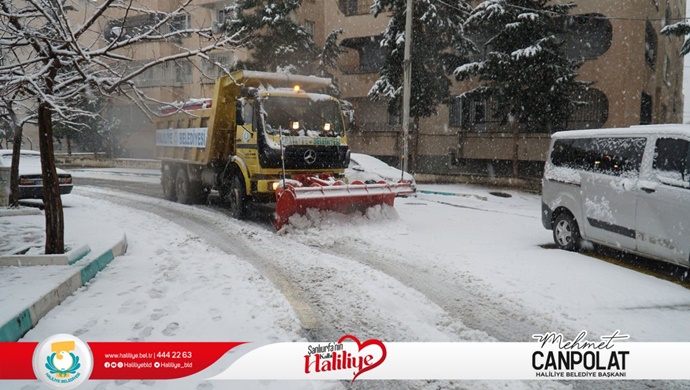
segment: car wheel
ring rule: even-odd
[[[188,204],[192,204],[193,198],[189,180],[186,172],[184,168],[180,168],[177,173],[176,179],[176,183],[175,187],[176,191],[177,199],[179,203]]]
[[[161,178],[162,186],[163,190],[164,198],[171,201],[176,201],[177,197],[175,189],[176,185],[173,175],[172,171],[169,166],[165,166],[163,170]]]
[[[553,230],[553,236],[555,244],[561,249],[572,251],[578,250],[579,248],[581,238],[578,224],[574,218],[569,213],[560,213],[554,221]]]
[[[244,183],[241,179],[239,175],[235,175],[232,180],[229,187],[228,199],[230,204],[231,215],[238,220],[245,219],[247,212],[247,206],[248,198],[246,194]]]

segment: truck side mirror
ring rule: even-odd
[[[243,117],[242,102],[240,101],[236,101],[236,122],[238,126],[241,126],[245,124],[244,118]]]

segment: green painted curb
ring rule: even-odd
[[[90,263],[74,273],[56,288],[43,297],[6,323],[0,327],[0,342],[16,342],[38,323],[39,320],[53,308],[58,305],[68,296],[75,292],[79,287],[83,286],[95,276],[98,272],[102,270],[117,256],[123,255],[127,251],[127,246],[126,234],[122,238],[113,248],[109,249],[97,258],[88,262]],[[36,318],[32,319],[32,310]],[[80,260],[86,253],[79,257]],[[78,280],[72,280],[78,278]]]
[[[114,258],[112,248],[104,253],[85,267],[80,271],[81,274],[82,286],[92,279],[97,273],[105,268]]]
[[[0,328],[0,342],[13,342],[18,340],[33,327],[29,309],[26,309],[17,316],[8,322]]]

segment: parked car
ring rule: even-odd
[[[558,132],[553,135],[544,174],[542,194],[542,220],[544,227],[553,231],[554,241],[558,247],[568,250],[576,250],[582,238],[602,245],[690,268],[690,125],[650,125],[618,129],[607,129]]]
[[[40,160],[40,153],[36,151],[24,150],[20,150],[19,173],[19,199],[32,198],[43,199],[43,187],[42,174]],[[61,169],[56,168],[58,176],[60,192],[61,195],[68,194],[72,191],[73,186],[72,175]],[[11,167],[12,161],[12,150],[6,149],[0,149],[0,166]]]

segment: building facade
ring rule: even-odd
[[[563,22],[571,33],[565,47],[569,54],[585,61],[579,72],[581,80],[594,83],[581,99],[589,103],[573,114],[567,124],[568,129],[608,127],[623,127],[640,124],[681,122],[683,113],[682,77],[684,60],[678,55],[684,38],[660,36],[660,29],[685,17],[686,0],[576,0],[577,6]],[[385,101],[372,102],[367,96],[371,87],[378,78],[383,59],[378,40],[390,20],[385,14],[375,17],[369,12],[374,0],[303,0],[301,8],[293,18],[312,34],[316,43],[321,46],[329,32],[337,28],[343,29],[340,42],[344,50],[335,76],[343,98],[354,105],[356,121],[348,134],[352,151],[374,155],[392,164],[399,162],[401,147],[401,118],[389,115]],[[493,101],[468,101],[457,97],[472,87],[471,83],[455,82],[451,90],[452,95],[447,103],[439,106],[437,115],[422,119],[411,141],[412,168],[415,172],[438,175],[459,175],[510,176],[514,140],[512,131],[491,118]],[[211,97],[215,80],[222,72],[207,61],[199,58],[172,63],[155,68],[138,77],[136,82],[150,96],[161,101],[185,101],[192,98]],[[111,115],[119,120],[129,158],[153,158],[155,146],[155,132],[144,114],[125,101],[114,104]],[[521,175],[539,177],[546,156],[550,133],[526,132],[519,136],[519,154]],[[179,17],[174,28],[217,26],[228,17],[227,7],[233,0],[195,0],[187,15]],[[175,53],[182,46],[192,48],[200,44],[190,37],[176,42],[139,44],[129,49],[128,55],[141,62]],[[231,66],[249,54],[241,50],[213,52],[210,60]],[[163,0],[142,0],[141,4],[163,11],[171,11],[178,2]],[[101,26],[104,40],[112,39],[114,23]],[[147,24],[147,20],[133,18],[127,21],[129,28]],[[72,0],[78,3],[89,3],[85,0]]]
[[[685,0],[634,0],[623,2],[608,0],[575,0],[576,6],[564,23],[570,33],[565,45],[566,53],[585,61],[579,70],[580,80],[593,82],[592,88],[580,99],[589,103],[575,111],[565,129],[616,127],[656,123],[681,123],[683,115],[683,100],[682,87],[683,59],[678,55],[683,42],[683,38],[660,36],[660,29],[685,17]],[[451,92],[453,96],[449,102],[438,107],[438,115],[421,120],[419,129],[410,142],[410,153],[418,159],[409,161],[416,173],[443,175],[464,174],[484,176],[510,176],[514,139],[511,129],[499,123],[491,116],[493,101],[466,101],[456,97],[471,88],[472,83],[455,83]],[[355,104],[356,126],[349,137],[353,150],[377,156],[392,163],[398,160],[401,147],[401,131],[400,118],[388,116],[385,102],[372,102],[365,96],[378,75],[381,57],[377,55],[376,40],[387,24],[387,17],[374,18],[368,11],[373,0],[342,0],[337,2],[324,2],[330,6],[325,26],[341,25],[345,28],[343,44],[350,49],[341,62],[343,97]],[[548,148],[550,133],[521,133],[519,140],[520,175],[531,177],[540,176]]]

